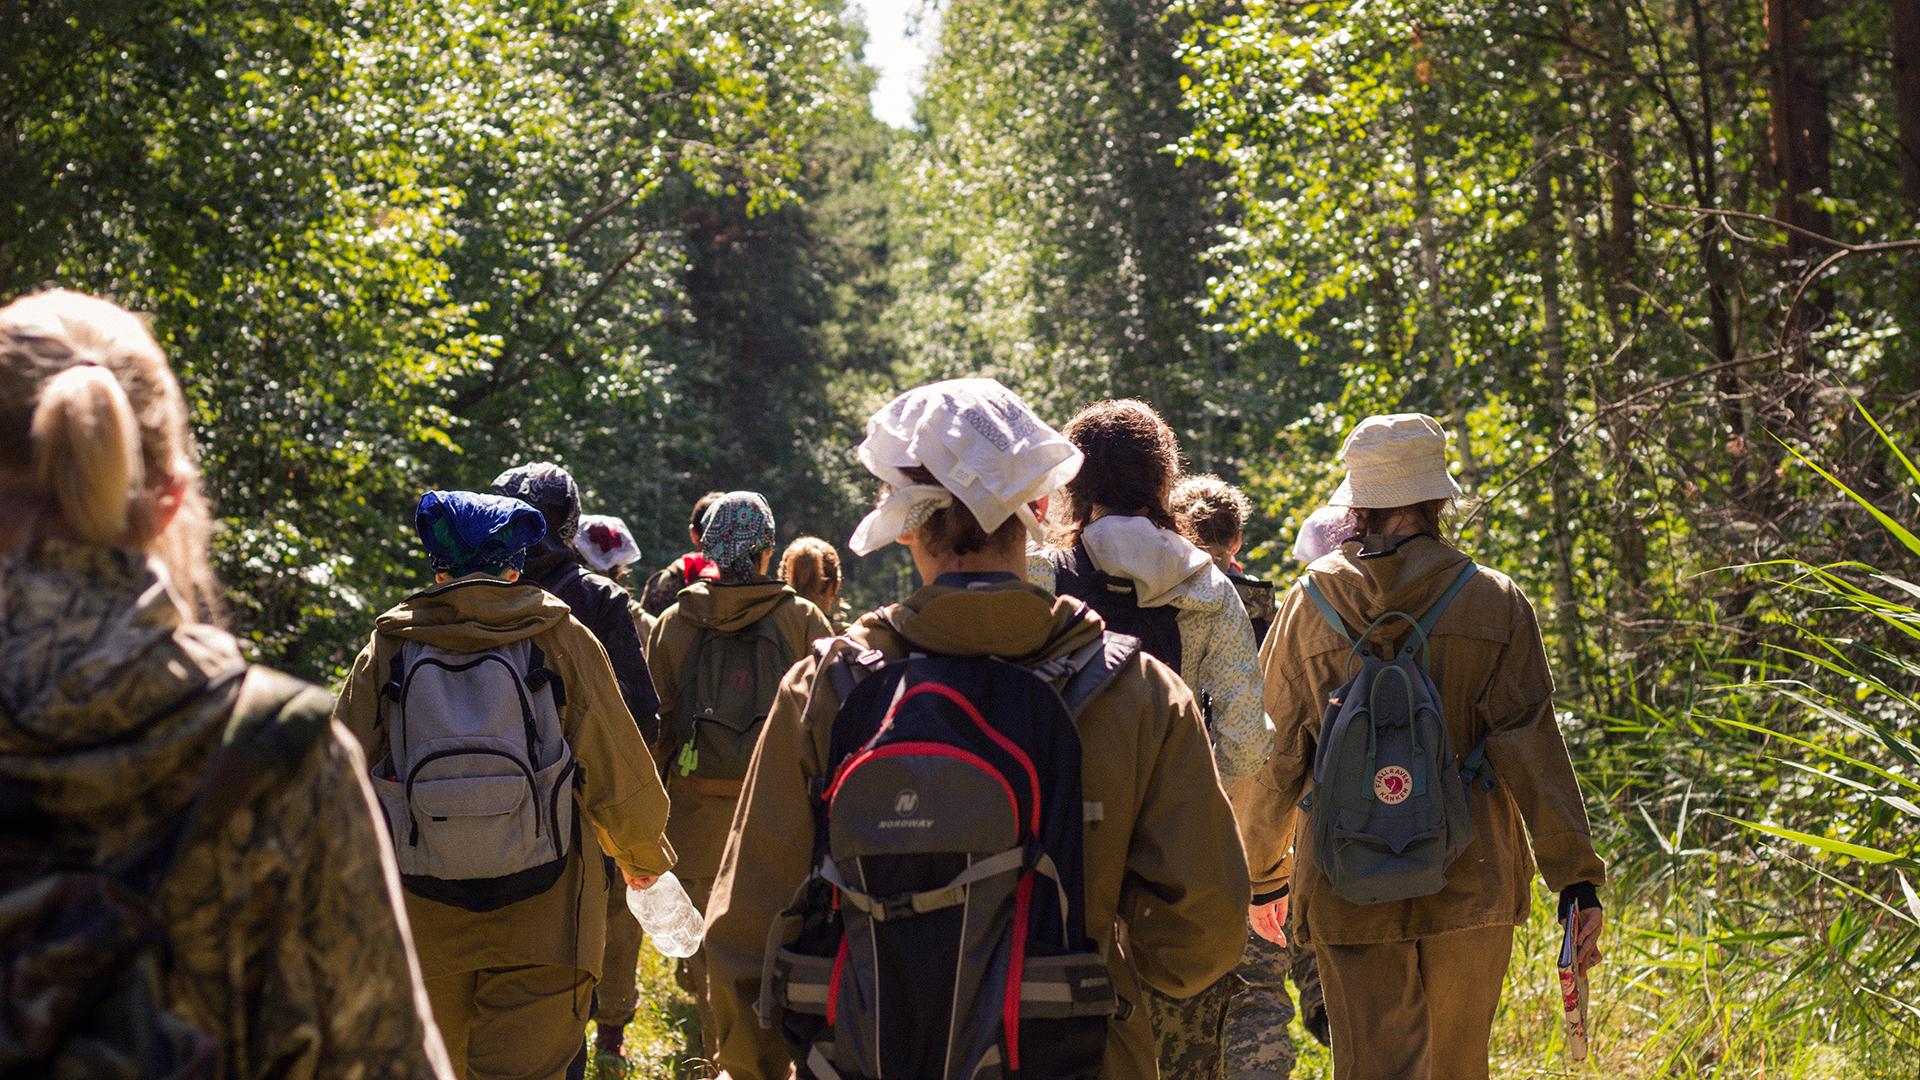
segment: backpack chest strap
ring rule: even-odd
[[[823,857],[817,874],[838,890],[843,902],[866,915],[876,923],[900,920],[959,906],[966,902],[969,887],[999,875],[1032,871],[1051,880],[1060,894],[1061,911],[1068,910],[1066,893],[1057,868],[1049,855],[1035,847],[1024,845],[1005,850],[972,863],[943,886],[933,889],[876,897],[849,885],[830,855]]]

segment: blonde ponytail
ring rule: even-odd
[[[0,512],[35,523],[25,536],[29,542],[55,535],[94,545],[142,549],[162,564],[174,589],[190,609],[205,619],[218,616],[218,591],[208,564],[212,520],[200,483],[185,398],[150,330],[140,318],[107,300],[51,289],[0,306]]]
[[[107,546],[127,541],[134,495],[144,486],[141,433],[132,405],[116,377],[103,366],[84,363],[66,368],[44,384],[30,424],[35,475],[39,488],[55,497],[67,525],[80,540]]]

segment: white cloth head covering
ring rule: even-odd
[[[1302,525],[1292,548],[1293,556],[1303,564],[1310,564],[1336,549],[1355,529],[1351,513],[1346,507],[1324,506],[1313,511]]]
[[[577,530],[571,542],[572,546],[594,571],[605,574],[620,566],[637,562],[642,556],[631,530],[621,517],[607,515],[585,514],[580,516]]]
[[[848,544],[857,555],[869,555],[925,521],[933,512],[959,499],[989,534],[1016,515],[1036,541],[1045,539],[1045,531],[1026,504],[1049,494],[1077,475],[1085,456],[1062,435],[1042,421],[1021,398],[994,379],[976,378],[942,381],[902,393],[870,418],[858,455],[862,465],[893,489],[859,525]],[[915,466],[926,467],[940,484],[914,484],[903,470]]]
[[[1433,417],[1416,413],[1371,416],[1360,422],[1348,437],[1340,454],[1349,472],[1329,502],[1329,506],[1390,509],[1461,495],[1461,490],[1448,471],[1445,431]]]

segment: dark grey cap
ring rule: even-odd
[[[560,542],[570,542],[577,532],[581,501],[579,489],[571,475],[561,466],[548,462],[534,462],[510,468],[495,478],[491,487],[495,493],[521,499],[539,509],[547,521],[551,535]]]

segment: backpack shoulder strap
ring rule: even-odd
[[[1470,560],[1443,593],[1415,622],[1418,632],[1412,635],[1399,654],[1401,659],[1411,659],[1423,648],[1442,615],[1478,570],[1477,564]]]
[[[207,767],[197,799],[181,837],[182,846],[196,835],[216,828],[262,789],[291,777],[329,729],[332,703],[326,692],[303,681],[263,666],[253,665],[245,672],[220,745]]]
[[[528,669],[524,677],[525,686],[530,693],[535,693],[543,686],[551,686],[554,706],[563,709],[567,703],[565,684],[561,676],[547,665],[545,652],[529,638]]]
[[[1316,607],[1323,618],[1349,645],[1358,647],[1358,642],[1347,626],[1344,620],[1309,574],[1303,574],[1300,580],[1303,591]]]
[[[1141,649],[1141,643],[1136,637],[1104,631],[1100,638],[1069,655],[1066,681],[1060,692],[1070,717],[1077,718],[1086,706]]]
[[[819,663],[819,671],[828,678],[835,694],[843,702],[864,679],[882,669],[886,663],[885,655],[878,650],[864,647],[845,635],[819,639],[812,645],[812,651]]]

